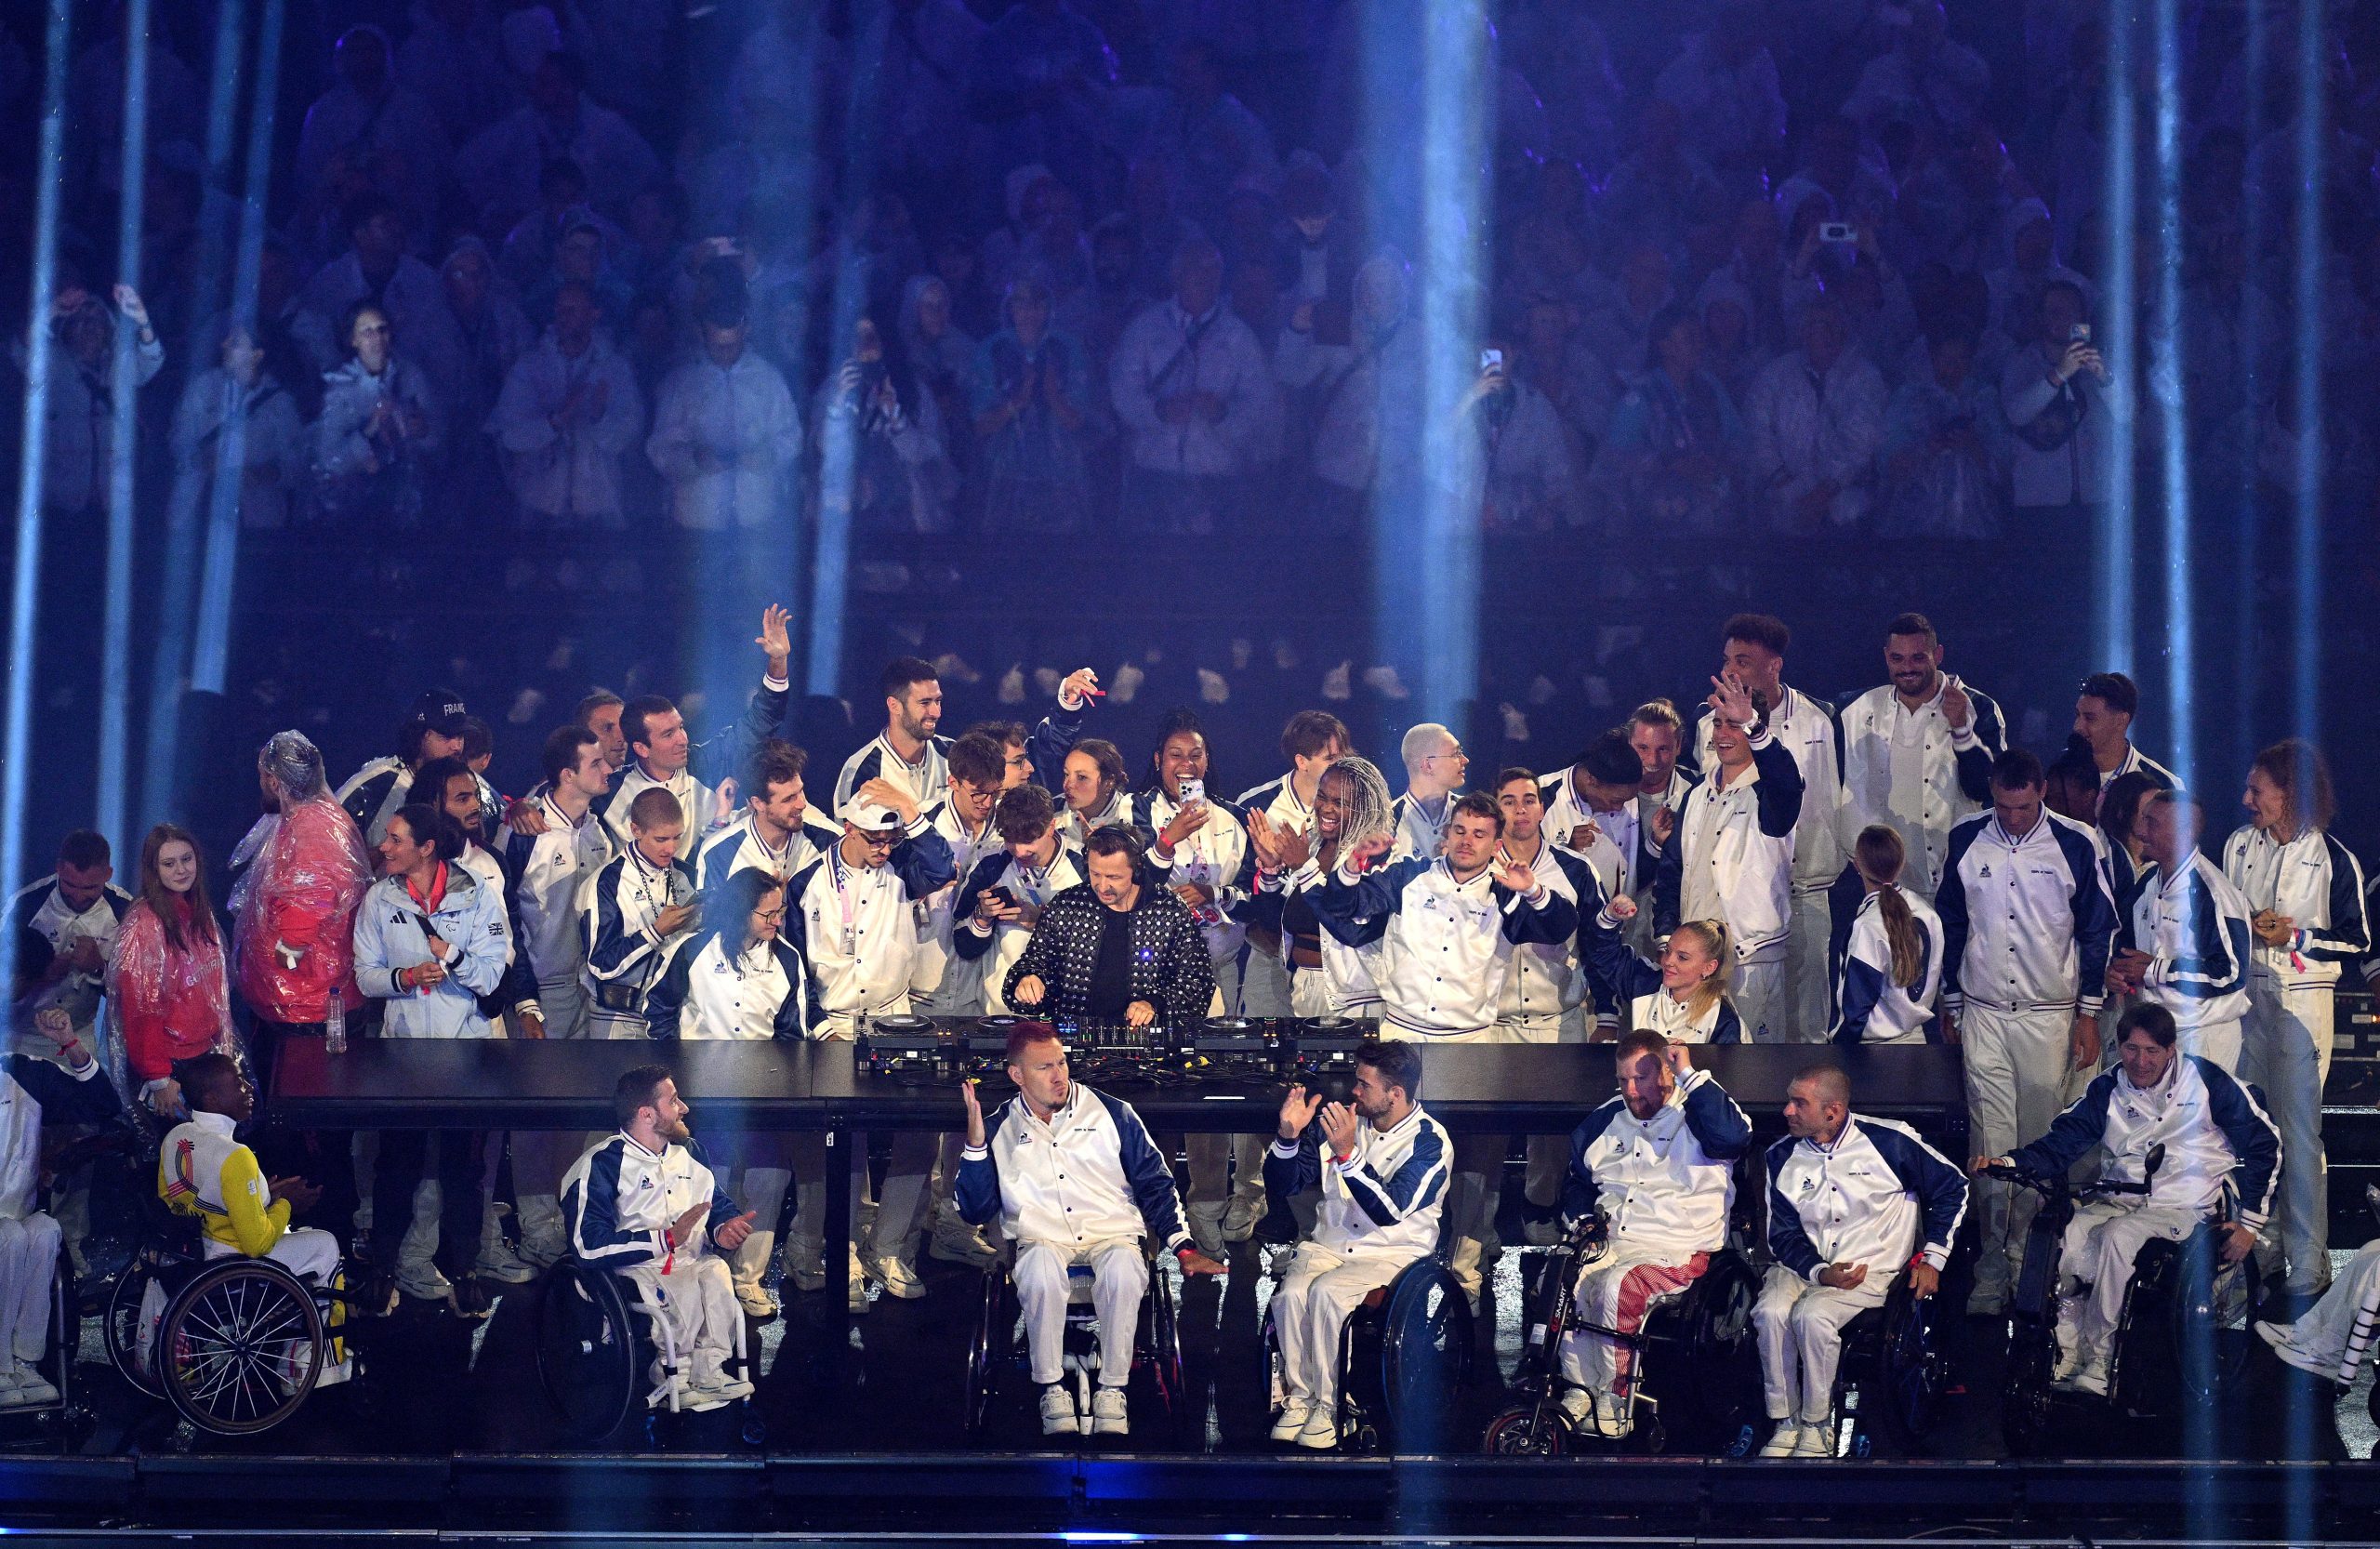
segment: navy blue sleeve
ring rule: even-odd
[[[1991,766],[2006,748],[2005,721],[1996,702],[1971,685],[1962,684],[1971,702],[1973,725],[1977,739],[1975,746],[1953,752],[1961,790],[1969,800],[1988,805],[1991,800],[1990,779]]]
[[[1805,785],[1798,766],[1790,749],[1772,735],[1752,745],[1752,757],[1759,777],[1755,785],[1757,821],[1761,832],[1773,840],[1791,836],[1799,821]]]
[[[1168,1249],[1188,1240],[1174,1179],[1165,1158],[1154,1144],[1145,1126],[1129,1104],[1103,1092],[1095,1092],[1116,1125],[1119,1140],[1119,1160],[1149,1235]]]
[[[2098,852],[2088,834],[2057,823],[2052,827],[2075,881],[2069,906],[2074,922],[2078,958],[2078,1010],[2095,1010],[2102,1003],[2106,972],[2118,925],[2117,911]],[[1956,960],[1945,964],[1946,975]],[[2053,821],[2046,813],[2042,821]]]
[[[711,1172],[712,1185],[709,1215],[706,1218],[705,1228],[707,1233],[715,1233],[740,1212],[734,1201],[719,1182],[719,1171],[713,1164],[698,1136],[685,1142],[691,1156]]]
[[[1671,837],[1661,849],[1653,872],[1653,926],[1656,936],[1665,936],[1676,931],[1682,907],[1683,861],[1686,815],[1694,804],[1691,791],[1678,808]],[[1643,826],[1649,832],[1649,824]]]
[[[1445,1191],[1450,1175],[1450,1150],[1444,1131],[1425,1115],[1408,1156],[1391,1176],[1382,1179],[1369,1165],[1353,1161],[1343,1166],[1334,1163],[1353,1202],[1376,1225],[1390,1225],[1432,1206]]]
[[[1956,823],[1949,835],[1945,858],[1933,902],[1943,927],[1945,958],[1940,983],[1941,995],[1946,1002],[1958,1000],[1962,995],[1959,977],[1971,926],[1961,869],[1963,859],[1990,818],[1986,816]]]
[[[1561,1218],[1567,1229],[1586,1219],[1599,1207],[1600,1186],[1587,1155],[1594,1143],[1606,1131],[1621,1107],[1616,1098],[1593,1111],[1574,1131],[1570,1140],[1570,1163],[1564,1181],[1559,1207]]]
[[[596,1152],[583,1179],[565,1193],[562,1205],[575,1256],[583,1264],[616,1270],[662,1259],[668,1251],[660,1231],[627,1231],[618,1227],[616,1210],[621,1151],[627,1142],[616,1136]]]
[[[646,989],[644,1007],[648,1037],[655,1039],[676,1039],[681,1035],[681,1015],[687,998],[692,962],[710,938],[698,935],[685,938],[674,947],[659,978]]]
[[[1502,934],[1514,944],[1567,945],[1575,938],[1579,926],[1579,906],[1570,897],[1548,887],[1543,904],[1531,904],[1526,895],[1511,893],[1500,883],[1491,882],[1491,894],[1496,899],[1501,918]]]
[[[1697,1071],[1689,1079],[1683,1105],[1686,1125],[1704,1153],[1714,1161],[1729,1161],[1741,1155],[1749,1146],[1752,1130],[1748,1117],[1709,1072]]]
[[[1606,922],[1602,909],[1583,920],[1580,937],[1582,960],[1591,981],[1600,993],[1607,989],[1612,999],[1608,1002],[1615,1013],[1624,1011],[1628,1002],[1636,997],[1656,992],[1662,986],[1659,968],[1629,948],[1620,927]]]
[[[118,1093],[95,1058],[78,1075],[47,1059],[11,1053],[7,1058],[7,1072],[40,1106],[45,1122],[61,1124],[102,1124],[114,1119],[122,1109]]]
[[[2329,865],[2328,926],[2320,928],[2301,925],[2303,955],[2309,960],[2344,964],[2356,962],[2371,951],[2372,942],[2364,912],[2362,871],[2357,859],[2333,834],[2323,833]]]
[[[1908,1131],[1881,1122],[1862,1122],[1870,1140],[1904,1186],[1919,1202],[1924,1217],[1923,1251],[1938,1270],[1950,1251],[1968,1202],[1968,1183],[1963,1172]]]
[[[895,847],[887,862],[902,881],[911,901],[924,898],[953,881],[956,876],[955,855],[947,840],[931,825],[924,831],[910,837]]]
[[[1840,1010],[1830,1040],[1837,1044],[1855,1045],[1864,1041],[1867,1022],[1882,995],[1885,977],[1880,968],[1845,953],[1841,962],[1836,984],[1836,997]]]
[[[2064,1173],[2102,1140],[2118,1071],[2110,1069],[2095,1078],[2082,1095],[2053,1121],[2046,1134],[2012,1153],[2009,1158],[2018,1171],[2036,1176],[2047,1177]]]
[[[987,1225],[1001,1212],[1002,1200],[997,1166],[990,1155],[990,1143],[998,1135],[1014,1098],[985,1114],[985,1145],[980,1149],[971,1146],[963,1149],[960,1163],[953,1183],[953,1201],[963,1220],[977,1227]]]
[[[978,960],[989,951],[994,936],[977,933],[969,924],[982,894],[996,884],[1009,864],[1010,857],[1004,847],[984,856],[961,884],[954,901],[951,918],[951,942],[954,954],[964,960]]]
[[[2193,1055],[2209,1094],[2209,1117],[2223,1134],[2237,1161],[2235,1184],[2240,1196],[2241,1224],[2260,1230],[2270,1211],[2283,1158],[2279,1131],[2257,1103],[2253,1092],[2212,1061]]]
[[[1798,1141],[1790,1136],[1772,1145],[1765,1159],[1769,1181],[1768,1217],[1768,1243],[1774,1259],[1803,1280],[1810,1280],[1825,1264],[1804,1227],[1796,1206],[1784,1192],[1778,1181]]]
[[[1276,1133],[1273,1144],[1268,1146],[1263,1167],[1265,1187],[1270,1196],[1283,1200],[1320,1186],[1320,1145],[1316,1121],[1286,1154]]]
[[[781,970],[787,977],[788,991],[775,1013],[774,1030],[775,1038],[788,1039],[806,1039],[808,1028],[808,990],[806,967],[800,955],[780,938],[772,948]]]
[[[1084,710],[1067,711],[1062,704],[1054,704],[1049,713],[1034,727],[1027,739],[1027,755],[1033,768],[1035,783],[1053,794],[1063,788],[1064,761],[1081,736]]]
[[[1338,867],[1326,876],[1320,887],[1311,890],[1311,902],[1317,918],[1327,925],[1366,919],[1382,920],[1400,909],[1404,889],[1411,880],[1435,864],[1435,857],[1412,857],[1384,865],[1378,864],[1350,883],[1342,880]],[[1350,945],[1359,945],[1335,930],[1333,933]]]

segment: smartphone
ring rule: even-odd
[[[1855,226],[1843,222],[1821,222],[1818,229],[1819,241],[1828,244],[1849,245],[1858,242],[1858,232]]]
[[[1480,351],[1479,362],[1479,369],[1482,374],[1500,373],[1504,369],[1504,357],[1501,350],[1485,349]]]
[[[2091,326],[2086,323],[2076,323],[2069,331],[2069,342],[2088,344],[2092,336]]]
[[[996,901],[1002,907],[1016,907],[1018,900],[1011,890],[1002,886],[996,886],[985,890],[985,896]]]
[[[1181,782],[1181,791],[1179,806],[1183,807],[1205,802],[1205,792],[1202,779],[1185,779]]]

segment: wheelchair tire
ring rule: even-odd
[[[2049,1453],[2055,1431],[2056,1398],[2051,1384],[2056,1359],[2053,1336],[2046,1327],[2034,1331],[2026,1319],[2016,1322],[2005,1368],[2002,1399],[2003,1439],[2012,1459],[2042,1458]]]
[[[293,1415],[310,1395],[323,1370],[326,1343],[325,1327],[312,1291],[280,1264],[268,1260],[236,1257],[205,1264],[173,1296],[161,1321],[154,1348],[159,1354],[157,1374],[167,1399],[183,1418],[202,1431],[219,1436],[253,1436],[271,1430]],[[285,1372],[278,1364],[286,1360],[297,1369]]]
[[[1861,1413],[1872,1419],[1880,1435],[1904,1454],[1917,1454],[1933,1430],[1947,1379],[1947,1362],[1933,1323],[1931,1304],[1918,1299],[1904,1278],[1897,1279],[1881,1312],[1881,1325],[1874,1337],[1873,1357],[1863,1380],[1871,1385],[1871,1396],[1863,1396]]]
[[[536,1361],[541,1387],[562,1421],[562,1437],[573,1446],[590,1447],[620,1434],[647,1391],[646,1369],[652,1358],[649,1342],[641,1337],[624,1296],[609,1272],[589,1269],[567,1256],[555,1264],[541,1283],[535,1340]]]
[[[1706,1271],[1677,1303],[1657,1310],[1646,1321],[1646,1333],[1655,1347],[1647,1352],[1643,1381],[1646,1392],[1659,1400],[1659,1445],[1717,1455],[1739,1456],[1762,1438],[1765,1412],[1751,1315],[1760,1291],[1760,1276],[1741,1255],[1730,1249],[1713,1256]],[[1637,1428],[1646,1450],[1658,1450],[1641,1414]]]
[[[1520,1403],[1500,1411],[1489,1421],[1482,1438],[1481,1450],[1490,1456],[1550,1458],[1567,1456],[1575,1450],[1573,1428],[1568,1415],[1551,1400],[1541,1403]]]
[[[1434,1258],[1424,1258],[1403,1269],[1391,1284],[1381,1324],[1381,1385],[1397,1450],[1414,1452],[1442,1450],[1451,1433],[1455,1396],[1468,1377],[1473,1350],[1474,1320],[1467,1298],[1450,1273]]]
[[[962,1423],[967,1442],[979,1445],[987,1433],[996,1395],[998,1368],[1005,1363],[1016,1323],[1007,1275],[996,1264],[985,1271],[975,1323],[967,1355]]]
[[[1204,1417],[1201,1405],[1195,1403],[1186,1386],[1180,1339],[1179,1316],[1171,1284],[1159,1265],[1152,1269],[1147,1302],[1140,1331],[1148,1377],[1165,1414],[1169,1434],[1177,1447],[1185,1451],[1203,1450]]]
[[[107,1352],[119,1375],[140,1394],[152,1400],[165,1401],[166,1395],[154,1371],[139,1358],[139,1342],[141,1304],[155,1277],[145,1255],[138,1256],[119,1274],[105,1310],[102,1325]]]
[[[2154,1240],[2141,1250],[2115,1339],[2116,1396],[2135,1412],[2180,1415],[2211,1410],[2243,1376],[2255,1338],[2252,1324],[2263,1287],[2254,1254],[2228,1267],[2217,1264],[2215,1228],[2209,1223],[2182,1241]]]

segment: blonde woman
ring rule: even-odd
[[[1830,1038],[1834,1043],[1924,1043],[1940,982],[1944,935],[1939,917],[1925,900],[1899,885],[1907,853],[1898,832],[1883,825],[1872,825],[1860,831],[1854,847],[1854,864],[1867,892],[1858,907],[1835,976],[1836,1022]]]
[[[1589,973],[1615,998],[1630,1001],[1629,1027],[1659,1033],[1674,1043],[1739,1043],[1749,1041],[1728,992],[1731,948],[1726,925],[1717,920],[1685,920],[1672,933],[1656,963],[1629,948],[1624,934],[1639,909],[1635,899],[1623,894],[1608,901],[1590,923],[1586,935]]]

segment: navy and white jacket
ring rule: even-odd
[[[1174,1251],[1190,1244],[1172,1175],[1142,1119],[1128,1103],[1078,1082],[1071,1085],[1065,1104],[1046,1121],[1034,1117],[1021,1096],[1012,1098],[986,1116],[986,1145],[963,1148],[953,1198],[963,1219],[979,1227],[999,1217],[1003,1235],[1013,1243],[1046,1243],[1064,1251],[1146,1235]]]
[[[1562,1214],[1568,1224],[1599,1211],[1614,1243],[1649,1251],[1670,1264],[1725,1247],[1734,1194],[1733,1165],[1751,1145],[1751,1121],[1708,1071],[1691,1069],[1651,1119],[1639,1119],[1618,1095],[1592,1112],[1571,1135],[1569,1170],[1563,1187]]]
[[[843,858],[840,842],[787,883],[781,938],[800,955],[808,972],[812,1036],[830,1036],[829,1019],[847,1025],[853,1016],[901,1005],[909,994],[920,945],[916,905],[950,881],[953,870],[949,845],[922,813],[880,867],[853,867]]]
[[[367,849],[376,847],[385,833],[387,821],[408,801],[415,772],[401,758],[391,755],[371,760],[336,791],[335,798],[363,831]]]
[[[499,1035],[481,1008],[480,998],[493,993],[503,979],[509,949],[509,929],[503,897],[457,861],[445,865],[445,888],[435,910],[425,916],[402,876],[385,876],[372,885],[358,907],[353,926],[354,974],[363,995],[386,1001],[382,1038],[492,1038]],[[396,973],[432,961],[428,937],[432,932],[455,949],[444,960],[448,977],[427,989],[399,987]]]
[[[1677,814],[1675,829],[1661,856],[1655,881],[1655,931],[1665,936],[1684,919],[1718,919],[1726,923],[1738,964],[1781,960],[1791,917],[1795,834],[1803,801],[1802,777],[1793,755],[1769,727],[1750,735],[1753,765],[1723,788],[1724,771],[1688,790]]]
[[[2103,855],[2088,827],[2045,809],[2024,836],[2011,839],[1991,810],[1969,815],[1953,827],[1934,903],[1943,928],[1942,1004],[1955,1015],[1968,1000],[2003,1012],[2068,1009],[2096,1016],[2103,1000],[2105,971],[2118,918]]]
[[[492,1022],[507,1013],[539,1013],[536,975],[520,948],[511,906],[511,886],[502,860],[474,839],[469,839],[456,863],[466,868],[498,900],[506,923],[506,957],[504,972],[496,989],[481,997],[482,1011]]]
[[[2135,1087],[2120,1065],[2100,1073],[2042,1137],[2014,1152],[2009,1158],[2019,1170],[2038,1175],[2062,1174],[2096,1147],[2104,1149],[2099,1178],[2139,1183],[2149,1149],[2162,1145],[2166,1154],[2145,1198],[2149,1204],[2210,1211],[2219,1201],[2227,1182],[2237,1188],[2241,1224],[2260,1230],[2269,1213],[2282,1159],[2281,1135],[2252,1091],[2211,1060],[2177,1052],[2162,1080],[2149,1090]]]
[[[1854,1114],[1831,1147],[1790,1135],[1771,1145],[1765,1160],[1770,1180],[1768,1241],[1774,1257],[1784,1268],[1815,1284],[1819,1271],[1836,1263],[1866,1264],[1870,1289],[1886,1284],[1918,1251],[1937,1272],[1946,1264],[1969,1198],[1964,1175],[1903,1123]]]
[[[1801,807],[1794,829],[1793,889],[1806,894],[1829,887],[1846,862],[1837,827],[1843,795],[1843,729],[1829,705],[1787,685],[1780,705],[1768,712],[1769,731],[1792,754],[1804,781]],[[1707,782],[1718,770],[1711,741],[1715,711],[1706,708],[1697,724],[1694,749],[1697,771]]]
[[[646,993],[644,1009],[650,1036],[658,1039],[743,1040],[804,1038],[807,1028],[806,976],[800,957],[777,938],[751,950],[738,951],[716,932],[684,937],[672,947],[662,973]]]
[[[2224,872],[2253,910],[2268,908],[2296,922],[2290,943],[2278,948],[2253,941],[2252,971],[2292,986],[2335,984],[2345,965],[2360,961],[2373,947],[2364,905],[2363,875],[2357,858],[2327,830],[2307,829],[2284,845],[2252,826],[2236,831],[2225,846]]]
[[[622,1131],[586,1150],[565,1174],[561,1186],[561,1207],[573,1254],[584,1264],[614,1271],[668,1266],[675,1254],[695,1256],[711,1244],[710,1236],[741,1212],[719,1184],[697,1142],[669,1145],[656,1155]],[[669,1244],[665,1235],[678,1218],[707,1199],[710,1210],[694,1243]]]
[[[665,780],[655,778],[632,756],[615,782],[601,809],[618,846],[624,850],[633,842],[629,813],[635,798],[647,788],[664,788],[679,800],[683,826],[680,854],[689,861],[712,826],[713,789],[719,779],[742,766],[747,748],[774,734],[784,722],[789,699],[789,680],[766,676],[753,691],[738,722],[690,747],[688,767]],[[713,775],[707,784],[694,773],[698,768]]]
[[[1580,930],[1557,942],[1527,942],[1515,946],[1499,1007],[1499,1021],[1509,1023],[1558,1015],[1600,998],[1584,964]],[[1542,836],[1531,867],[1542,885],[1569,898],[1582,920],[1602,907],[1603,896],[1599,880],[1583,857]]]
[[[1263,1164],[1265,1187],[1273,1199],[1286,1199],[1318,1185],[1323,1195],[1311,1238],[1317,1246],[1347,1254],[1382,1254],[1410,1261],[1435,1251],[1450,1172],[1452,1146],[1445,1128],[1417,1104],[1404,1119],[1382,1132],[1359,1118],[1355,1145],[1344,1160],[1327,1158],[1318,1118],[1294,1144],[1275,1139]]]
[[[2129,917],[2120,923],[2117,948],[2143,950],[2151,955],[2140,998],[2166,1008],[2184,1030],[2241,1021],[2248,1009],[2247,981],[2253,935],[2247,901],[2204,854],[2193,851],[2187,865],[2170,878],[2154,863],[2145,869]]]
[[[1863,693],[1841,711],[1844,793],[1841,839],[1846,855],[1859,829],[1873,823],[1892,827],[1902,838],[1908,856],[1901,883],[1930,898],[1946,866],[1950,831],[1958,819],[1990,803],[1990,771],[1994,761],[2006,748],[2006,722],[1997,703],[1972,684],[1960,683],[1972,704],[1967,727],[1954,733],[1941,708],[1942,695],[1952,679],[1945,673],[1934,696],[1914,712],[1902,706],[1890,683]]]
[[[1585,850],[1574,850],[1593,870],[1603,897],[1625,892],[1646,902],[1657,867],[1659,847],[1653,841],[1649,824],[1639,820],[1637,801],[1628,800],[1616,812],[1595,812],[1573,787],[1572,773],[1567,770],[1541,778],[1539,791],[1546,812],[1541,823],[1542,830],[1568,849],[1571,835],[1580,825],[1593,823],[1599,835]]]
[[[1408,792],[1394,798],[1391,810],[1393,843],[1388,858],[1394,861],[1410,858],[1430,859],[1439,854],[1445,828],[1454,803],[1463,793],[1457,791],[1442,795],[1435,818]]]
[[[691,903],[695,895],[694,878],[682,858],[673,860],[666,871],[654,868],[631,843],[587,880],[579,903],[588,948],[587,973],[600,1000],[606,992],[626,1000],[616,1011],[641,1015],[641,996],[662,969],[668,942],[654,930],[655,918],[665,907]],[[679,934],[692,933],[690,922]]]
[[[952,739],[942,736],[930,737],[917,762],[911,763],[902,759],[880,733],[848,759],[838,775],[831,810],[840,814],[858,788],[879,777],[890,779],[906,790],[922,812],[946,797],[948,781],[947,754]]]
[[[1430,1038],[1483,1032],[1496,1022],[1514,951],[1521,943],[1566,944],[1577,931],[1577,904],[1540,880],[1533,894],[1515,894],[1496,882],[1488,868],[1460,883],[1443,856],[1412,856],[1357,875],[1342,864],[1311,898],[1323,928],[1349,946],[1382,944],[1373,972],[1388,1019],[1406,1032]]]
[[[2127,741],[2124,755],[2114,768],[2098,773],[2099,786],[2102,790],[2115,779],[2125,774],[2140,773],[2160,788],[2175,789],[2180,788],[2180,783],[2170,770],[2141,753],[2135,745]]]
[[[575,824],[545,794],[533,799],[548,827],[540,835],[515,833],[508,827],[498,833],[498,849],[509,881],[507,897],[516,947],[540,979],[550,981],[577,975],[585,963],[588,944],[579,899],[589,880],[614,858],[610,830],[591,809]]]
[[[1924,1042],[1932,1021],[1945,959],[1944,927],[1937,914],[1923,898],[1905,889],[1896,889],[1908,906],[1921,933],[1920,961],[1915,982],[1904,986],[1892,979],[1892,950],[1881,914],[1881,893],[1863,895],[1831,964],[1836,1019],[1829,1039],[1840,1044]]]
[[[703,843],[696,856],[694,874],[698,890],[707,894],[737,869],[759,869],[784,882],[819,858],[842,838],[840,827],[808,821],[788,834],[782,847],[773,851],[756,832],[748,810]]]
[[[1004,888],[1021,905],[1044,908],[1055,896],[1088,880],[1081,853],[1075,847],[1060,841],[1047,869],[1038,869],[1015,858],[1004,848],[984,856],[959,886],[953,909],[952,949],[959,958],[981,964],[987,1011],[998,1015],[1010,1010],[1003,993],[1008,971],[1022,957],[1033,932],[1016,921],[998,920],[985,930],[973,920],[980,895],[992,888]]]
[[[1379,935],[1368,934],[1369,921],[1358,920],[1358,941],[1349,942],[1321,923],[1314,909],[1314,894],[1329,880],[1318,859],[1311,856],[1294,871],[1287,873],[1258,871],[1256,907],[1266,911],[1265,919],[1283,931],[1285,952],[1292,936],[1304,933],[1297,924],[1303,915],[1312,915],[1316,923],[1314,936],[1327,1003],[1334,1014],[1354,1014],[1377,1011],[1381,998],[1376,974],[1383,950]]]
[[[121,1112],[118,1094],[95,1057],[77,1071],[49,1059],[21,1054],[0,1056],[0,1221],[22,1221],[38,1210],[42,1172],[40,1150],[45,1119],[64,1125],[106,1123]]]
[[[1705,1043],[1739,1043],[1746,1041],[1740,1017],[1725,995],[1716,998],[1699,1017],[1689,1013],[1687,1006],[1668,995],[1658,966],[1628,947],[1621,924],[1601,907],[1587,922],[1580,936],[1600,998],[1608,992],[1614,1004],[1625,1000],[1631,1008],[1631,1027],[1660,1032],[1673,1042]]]
[[[951,879],[921,900],[919,952],[912,973],[912,989],[922,995],[931,995],[950,978],[955,993],[972,986],[975,960],[957,952],[953,937],[957,919],[955,909],[959,885],[985,860],[1005,857],[1005,844],[987,814],[979,831],[971,833],[951,801],[946,799],[922,813],[951,850]]]
[[[1161,788],[1153,787],[1131,795],[1131,822],[1146,849],[1146,867],[1164,887],[1201,884],[1214,894],[1210,907],[1194,910],[1214,963],[1236,958],[1246,938],[1245,918],[1255,885],[1255,861],[1240,807],[1210,794],[1206,823],[1173,851],[1161,851],[1159,835],[1180,808]]]
[[[14,976],[10,998],[20,1016],[51,1006],[66,1010],[78,1030],[92,1026],[105,990],[107,964],[113,960],[120,922],[133,903],[128,893],[109,882],[89,908],[77,912],[66,904],[54,873],[20,889],[9,901],[7,917]],[[56,983],[44,987],[42,981],[61,951],[70,951],[78,939],[97,940],[102,963],[96,973],[70,971]]]

